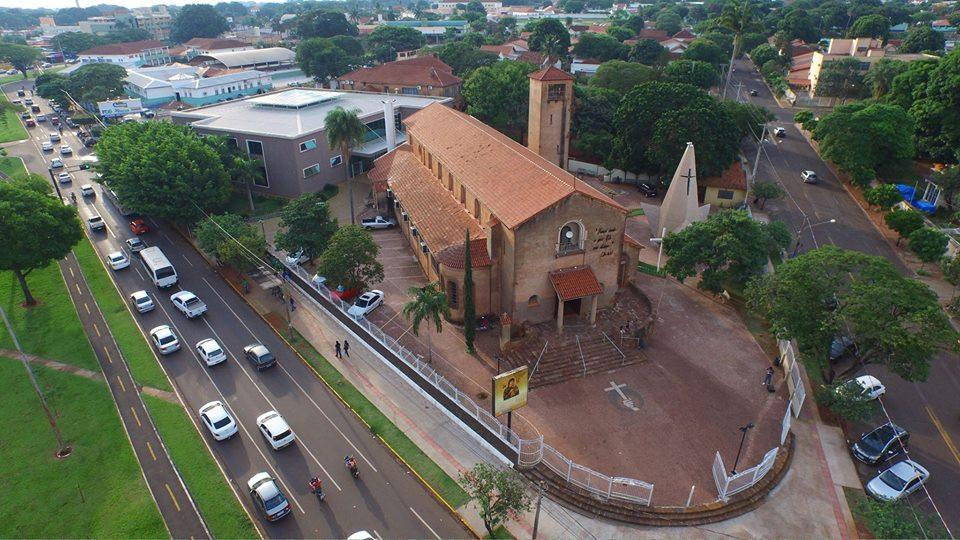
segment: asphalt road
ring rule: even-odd
[[[767,107],[776,117],[769,127],[785,127],[786,137],[763,143],[757,180],[776,180],[787,190],[788,196],[781,200],[768,202],[766,209],[773,219],[785,221],[795,233],[802,228],[800,252],[827,243],[884,257],[904,273],[913,276],[897,255],[893,247],[881,236],[853,198],[847,193],[835,176],[793,124],[793,114],[802,109],[780,108],[757,72],[746,58],[736,62],[728,97],[736,96],[737,84],[743,83],[739,99]],[[960,534],[960,445],[960,365],[956,354],[940,353],[933,359],[928,379],[921,383],[908,382],[878,366],[868,366],[864,372],[878,377],[888,388],[883,401],[891,420],[911,432],[909,455],[931,472],[927,486],[933,500],[953,533]],[[819,185],[804,184],[799,178],[800,170],[814,170],[821,179]],[[855,427],[864,432],[887,421],[882,415]],[[858,471],[865,482],[877,474],[877,469],[858,464]],[[931,508],[920,493],[910,499],[919,506]],[[756,149],[754,145],[746,150],[752,164]],[[758,97],[749,96],[749,89],[757,90]],[[837,223],[822,223],[836,218]]]
[[[178,271],[180,281],[176,287],[162,292],[149,282],[136,258],[130,267],[112,274],[125,297],[136,290],[147,290],[158,309],[135,317],[143,333],[164,323],[172,327],[181,342],[182,350],[159,359],[188,406],[188,413],[197,423],[199,408],[213,400],[223,401],[241,426],[237,436],[219,443],[200,428],[229,480],[265,535],[280,538],[345,537],[362,529],[382,538],[463,538],[471,536],[458,520],[343,406],[255,312],[209,267],[203,258],[175,232],[149,219],[153,231],[142,237],[147,245],[160,247]],[[96,198],[84,199],[77,193],[81,218],[92,211],[102,215],[108,231],[91,234],[99,255],[126,248],[123,241],[130,236],[128,221],[102,196],[98,185]],[[292,514],[273,525],[260,518],[248,495],[246,480],[263,470],[275,478],[292,505]],[[280,412],[297,435],[296,444],[274,452],[258,432],[255,418],[271,409]],[[190,290],[204,300],[210,310],[198,320],[189,320],[174,310],[168,296],[178,290]],[[243,357],[243,347],[256,341],[265,345],[278,358],[278,366],[258,374]],[[195,353],[194,344],[206,338],[215,338],[229,354],[229,361],[208,369]],[[33,128],[34,148],[18,147],[29,160],[28,167],[34,172],[46,174],[46,158],[40,158],[39,144],[44,130]],[[321,504],[310,492],[306,481],[315,474],[323,480],[327,499]],[[88,171],[75,172],[75,180],[63,189],[65,197],[91,181]],[[342,462],[347,453],[356,456],[361,473],[359,479],[353,479]],[[74,134],[64,130],[64,139],[76,149],[82,147]],[[75,169],[81,156],[66,160],[68,170]]]

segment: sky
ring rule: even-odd
[[[118,5],[129,8],[138,7],[145,7],[158,4],[177,5],[181,5],[190,3],[214,4],[222,0],[80,0],[80,7],[88,7],[99,4],[105,4]],[[0,7],[4,7],[37,8],[42,7],[52,9],[56,9],[70,7],[76,7],[76,0],[0,0]]]

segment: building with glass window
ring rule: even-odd
[[[223,70],[179,64],[173,64],[167,66],[133,69],[128,69],[124,84],[124,90],[129,96],[140,99],[144,106],[155,107],[177,101],[189,106],[200,106],[230,100],[249,95],[265,93],[272,88],[271,74],[253,70]]]
[[[350,90],[357,90],[395,94],[448,97],[458,101],[463,80],[452,74],[452,68],[434,55],[425,56],[389,62],[375,66],[360,68],[335,79],[336,86],[341,89]]]
[[[254,187],[257,191],[276,196],[293,197],[320,190],[327,184],[338,184],[369,169],[374,159],[407,140],[402,121],[415,112],[431,104],[450,105],[451,98],[380,94],[298,88],[276,91],[253,97],[239,99],[172,113],[172,122],[189,125],[202,134],[224,136],[244,153],[260,161],[263,167],[263,179]],[[351,162],[346,164],[339,149],[331,149],[324,133],[326,115],[337,106],[355,112],[366,127],[365,141],[351,149]],[[392,118],[391,122],[384,122],[386,115]]]

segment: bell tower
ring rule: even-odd
[[[528,148],[565,170],[568,161],[574,78],[569,74],[553,66],[529,74]]]

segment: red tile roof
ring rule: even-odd
[[[746,191],[746,177],[740,161],[736,161],[719,176],[705,178],[700,182],[703,186],[721,189],[736,190]]]
[[[533,64],[539,66],[543,64],[546,60],[546,56],[540,52],[534,51],[523,51],[518,54],[517,59],[519,61]]]
[[[544,210],[576,193],[594,199],[626,213],[625,209],[609,197],[527,148],[473,117],[440,104],[432,104],[405,119],[408,135],[428,149],[468,191],[478,198],[506,227],[514,229]],[[394,173],[388,170],[383,173],[384,177],[394,177]],[[425,174],[431,176],[427,168],[420,165]],[[381,167],[381,159],[377,161],[375,171]]]
[[[653,39],[658,41],[663,40],[668,38],[669,36],[665,31],[654,29],[648,29],[644,28],[636,36],[638,40],[647,39]]]
[[[691,40],[697,37],[687,29],[682,29],[671,37],[675,39],[684,39]]]
[[[459,244],[453,245],[445,249],[436,256],[437,260],[442,264],[450,268],[457,269],[461,269],[465,268],[465,261],[464,244],[462,240]],[[487,252],[487,240],[483,238],[476,239],[471,237],[471,248],[470,252],[471,258],[471,267],[476,268],[489,266],[493,263]]]
[[[253,46],[249,43],[232,39],[206,38],[195,37],[185,43],[184,45],[195,48],[206,50],[214,50],[247,47]]]
[[[547,68],[528,74],[529,78],[540,81],[563,81],[574,80],[574,77],[568,73],[553,66],[548,66]]]
[[[516,50],[512,45],[508,44],[502,45],[482,45],[479,49],[484,51],[489,52],[507,57],[517,54]]]
[[[337,78],[341,81],[351,81],[362,84],[390,84],[410,86],[429,86],[444,87],[458,85],[463,81],[452,73],[452,68],[434,56],[427,56],[395,61],[368,68],[360,68]]]
[[[95,47],[78,53],[80,55],[130,55],[138,53],[145,50],[166,48],[165,42],[154,40],[143,40],[141,41],[109,44]]]
[[[549,276],[554,288],[561,300],[566,301],[596,295],[602,293],[602,288],[592,270],[589,266],[580,266],[550,272]]]

